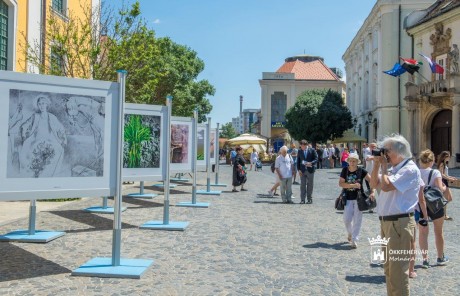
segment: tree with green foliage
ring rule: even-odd
[[[344,131],[353,127],[351,112],[345,105],[340,94],[331,90],[307,90],[300,94],[297,99],[295,104],[286,112],[286,126],[290,135],[296,139],[306,139],[313,142],[325,142],[330,139],[341,137]]]
[[[237,137],[238,135],[233,126],[231,122],[229,122],[227,123],[222,125],[220,135],[220,137],[225,138],[231,139]]]
[[[199,122],[205,121],[212,108],[207,96],[214,95],[216,89],[206,80],[197,80],[198,75],[204,70],[204,62],[198,58],[197,53],[185,45],[180,45],[174,42],[169,38],[156,38],[154,31],[147,26],[146,22],[141,16],[140,3],[137,1],[129,6],[124,6],[115,13],[113,9],[107,6],[102,9],[94,9],[90,6],[82,8],[84,12],[84,17],[78,17],[69,12],[68,21],[64,22],[52,13],[48,21],[44,44],[51,46],[53,55],[49,50],[44,50],[42,43],[37,41],[33,44],[26,43],[23,47],[26,52],[28,65],[37,67],[42,74],[46,74],[111,81],[117,81],[116,70],[123,69],[128,72],[126,84],[126,102],[164,105],[168,94],[173,96],[173,115],[182,116],[192,116],[195,108],[199,109]]]

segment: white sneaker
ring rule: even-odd
[[[352,241],[351,246],[351,248],[356,249],[357,247],[358,246],[356,241]]]
[[[291,196],[291,199],[295,199],[295,196]]]

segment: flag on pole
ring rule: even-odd
[[[397,77],[406,72],[407,70],[402,67],[399,63],[396,63],[392,69],[387,71],[383,71],[383,73],[396,77]]]
[[[400,57],[400,59],[404,62],[402,65],[403,68],[409,73],[413,75],[416,71],[417,73],[422,63],[414,59],[407,59]]]
[[[430,66],[432,73],[444,74],[444,68],[434,61],[427,56],[424,55],[420,53],[418,54],[425,58],[428,62]]]

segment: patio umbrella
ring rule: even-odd
[[[250,145],[257,144],[261,144],[266,145],[267,141],[264,139],[256,135],[247,133],[245,134],[241,134],[240,136],[228,140],[228,144],[232,146],[241,145],[246,145],[246,144]]]
[[[342,137],[333,140],[332,143],[340,143],[359,142],[367,142],[367,139],[356,134],[353,130],[354,129],[349,129],[344,132]]]

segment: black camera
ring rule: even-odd
[[[384,148],[378,148],[376,149],[375,149],[371,151],[373,157],[374,156],[381,156],[385,154],[387,150]]]

